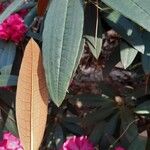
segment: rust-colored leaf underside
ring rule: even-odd
[[[42,17],[42,15],[43,17],[46,11],[46,9],[48,5],[49,0],[38,0],[37,11],[38,16]]]
[[[20,71],[19,76],[17,88],[16,105],[16,115],[19,134],[22,143],[25,150],[38,150],[42,140],[45,128],[47,115],[48,103],[48,93],[47,91],[45,78],[41,55],[39,47],[33,39],[31,39],[28,44],[25,50],[24,55],[22,62]]]

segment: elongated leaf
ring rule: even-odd
[[[146,148],[146,140],[141,138],[138,136],[131,144],[128,149],[129,150],[145,150]]]
[[[139,114],[150,114],[150,101],[147,101],[139,105],[135,108],[135,112]]]
[[[132,142],[138,134],[138,130],[137,127],[134,122],[134,116],[132,112],[126,107],[125,107],[121,109],[121,124],[123,131],[127,129],[126,133],[124,135],[130,143],[131,142]]]
[[[1,87],[6,86],[13,86],[17,85],[17,81],[18,77],[17,76],[9,75],[0,75],[0,86],[3,86]]]
[[[98,8],[92,4],[87,4],[85,10],[85,15],[84,32],[84,36],[86,39],[88,45],[92,53],[97,60],[99,56],[102,49],[102,39],[103,27],[102,29],[100,14]]]
[[[46,74],[46,78],[49,91],[51,97],[54,102],[57,106],[60,106],[65,97],[67,89],[68,89],[69,83],[73,73],[77,57],[82,36],[83,24],[84,13],[83,10],[82,0],[63,0],[59,1],[57,0],[53,0],[47,13],[47,15],[45,21],[45,25],[43,33],[43,56],[44,66]]]
[[[120,49],[121,49],[120,53],[121,57],[121,61],[125,69],[132,63],[136,56],[138,52],[138,51],[125,42],[122,41],[120,45]]]
[[[18,83],[17,87],[16,106],[16,111],[17,123],[20,137],[23,144],[25,150],[37,150],[39,147],[42,140],[45,128],[47,115],[48,100],[48,96],[47,91],[45,79],[40,50],[38,46],[34,41],[35,40],[31,39],[26,47],[19,75]]]
[[[13,63],[15,58],[16,52],[16,47],[14,43],[10,42],[6,42],[0,41],[0,71],[2,75],[9,75],[11,72]]]
[[[107,23],[123,37],[127,42],[140,52],[143,53],[144,53],[145,50],[144,41],[142,38],[142,32],[138,26],[134,23],[123,16],[118,12],[116,11],[112,11],[112,12],[108,14],[104,14],[104,18]]]
[[[105,3],[105,4],[118,11],[125,16],[138,24],[144,28],[148,31],[150,31],[150,15],[149,11],[150,7],[150,1],[148,0],[143,0],[145,1],[141,0],[103,0],[101,1]]]
[[[142,55],[142,63],[143,69],[145,73],[145,74],[149,74],[150,72],[150,56],[148,56],[144,54],[144,56],[142,53],[141,57]]]
[[[17,10],[18,7],[22,5],[25,1],[26,0],[14,0],[14,2],[12,2],[0,16],[0,24],[10,15],[16,10]]]
[[[46,10],[46,9],[48,5],[49,0],[43,0],[45,1],[41,0],[38,0],[37,8],[37,12],[38,16],[42,16],[41,17],[45,14]]]

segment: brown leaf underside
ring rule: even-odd
[[[28,44],[25,50],[24,55],[22,62],[20,71],[19,76],[17,88],[16,105],[16,115],[19,134],[22,143],[25,150],[38,150],[42,140],[45,128],[47,115],[48,105],[48,93],[47,91],[45,78],[41,55],[39,47],[33,39],[31,39]]]
[[[48,5],[49,0],[43,0],[45,1],[41,0],[38,0],[37,11],[38,16],[42,17],[42,15],[43,17],[46,11],[46,9]]]

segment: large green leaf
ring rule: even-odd
[[[135,123],[135,119],[133,113],[126,107],[124,107],[122,108],[120,114],[121,112],[121,126],[123,130],[123,132],[126,131],[124,135],[124,136],[128,141],[129,142],[131,143],[135,138],[138,134],[138,130],[136,125]]]
[[[128,149],[129,150],[145,150],[146,148],[146,140],[141,138],[141,137],[138,136],[131,144]]]
[[[1,74],[5,75],[3,74],[9,75],[11,72],[13,63],[15,58],[16,52],[16,45],[14,43],[10,42],[6,42],[0,41],[0,70]]]
[[[13,86],[17,85],[17,83],[18,77],[13,75],[0,75],[0,86],[3,86],[1,87],[6,86]]]
[[[84,36],[86,39],[88,45],[92,53],[97,60],[99,56],[102,49],[102,35],[103,31],[101,23],[100,13],[98,9],[95,5],[91,4],[87,4],[85,8],[85,15],[84,32]]]
[[[12,2],[0,16],[0,24],[10,15],[15,11],[16,11],[18,7],[22,5],[25,1],[26,0],[14,0],[14,2]]]
[[[139,114],[150,114],[150,101],[147,101],[139,105],[135,108],[135,112]]]
[[[105,3],[105,4],[118,11],[125,16],[138,24],[144,28],[148,31],[150,31],[150,12],[149,14],[150,6],[150,1],[148,0],[103,0],[101,1]]]
[[[150,72],[150,56],[148,56],[144,54],[140,55],[142,56],[142,63],[143,69],[145,73],[145,74],[149,74]]]
[[[43,59],[46,76],[46,79],[49,92],[52,99],[58,107],[59,106],[60,106],[65,97],[69,84],[71,77],[73,73],[79,49],[82,36],[83,27],[84,13],[83,7],[82,0],[63,0],[59,1],[57,0],[53,0],[50,5],[45,21],[45,25],[43,33]]]
[[[120,53],[121,57],[121,61],[125,69],[132,63],[136,56],[138,52],[138,51],[125,42],[123,40],[120,44],[120,49],[121,49]]]
[[[105,14],[104,12],[104,20],[115,30],[131,45],[140,52],[143,53],[144,53],[145,48],[144,44],[144,40],[142,38],[142,32],[138,26],[134,23],[123,16],[118,12],[116,11],[111,11],[111,13]]]

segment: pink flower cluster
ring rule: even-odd
[[[122,147],[120,146],[118,146],[114,148],[116,149],[114,150],[126,150]]]
[[[10,40],[16,43],[17,44],[22,40],[27,30],[27,29],[22,18],[17,14],[13,14],[11,15],[5,20],[4,21],[0,26],[0,39],[6,40]]]
[[[0,150],[23,150],[23,148],[20,142],[20,140],[11,133],[9,132],[4,132],[3,137],[3,138],[0,142]]]
[[[78,136],[75,136],[71,137],[67,140],[66,141],[63,145],[61,149],[62,150],[94,150],[94,147],[87,137],[88,136],[84,136],[76,137]]]

